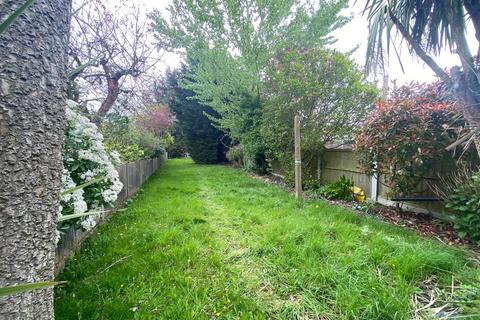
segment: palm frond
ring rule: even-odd
[[[101,181],[105,179],[106,178],[105,176],[101,176],[91,180],[85,183],[69,189],[67,189],[61,192],[61,195],[63,195],[75,192],[75,191],[79,190],[96,183]]]
[[[37,289],[42,289],[57,285],[63,283],[65,283],[65,281],[55,282],[57,281],[41,281],[43,282],[39,282],[23,284],[16,285],[4,287],[0,287],[0,297],[16,294],[20,293]]]
[[[401,24],[403,31],[409,34],[410,38],[408,42],[410,51],[417,54],[420,47],[425,53],[431,52],[437,54],[446,47],[451,51],[456,50],[462,40],[460,35],[466,35],[466,27],[465,23],[466,17],[462,0],[444,0],[440,1],[432,0],[367,0],[363,12],[369,22],[369,34],[366,61],[367,70],[371,70],[376,65],[383,65],[383,58],[388,56],[393,38],[392,35],[393,27],[391,14],[395,17],[397,23]],[[455,27],[457,38],[455,36],[451,26]],[[412,46],[411,40],[416,42],[417,47]],[[395,33],[399,32],[398,28],[395,28]],[[381,53],[385,47],[385,54]]]
[[[3,21],[0,24],[0,35],[5,32],[16,19],[35,1],[33,0],[27,0],[26,2],[17,9]]]
[[[58,222],[66,221],[69,220],[73,219],[87,216],[100,214],[104,213],[108,213],[110,211],[93,211],[89,212],[75,214],[63,215],[58,218]]]

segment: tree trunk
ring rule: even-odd
[[[58,212],[62,170],[62,154],[64,127],[64,110],[66,94],[67,52],[71,0],[36,0],[0,37],[0,286],[49,280],[54,278],[55,242],[55,228]],[[53,319],[53,289],[49,288],[0,298],[0,319]],[[24,0],[1,0],[0,5],[0,22],[26,1]]]
[[[96,124],[100,124],[102,122],[106,115],[110,110],[112,108],[118,97],[120,92],[118,81],[112,80],[113,79],[108,79],[108,93],[106,98],[102,103],[99,109],[94,116],[93,120]]]
[[[461,104],[462,105],[464,118],[467,123],[471,128],[471,130],[477,130],[480,126],[480,85],[477,76],[473,71],[466,72],[457,66],[451,69],[452,85],[453,93]],[[478,154],[480,158],[480,134],[478,133],[473,136],[473,140]]]

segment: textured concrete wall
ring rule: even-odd
[[[59,203],[59,193],[62,170],[62,155],[66,90],[66,66],[71,0],[36,0],[11,26],[6,32],[0,35],[0,257],[0,287],[21,283],[28,283],[53,279],[55,259],[55,227]],[[53,319],[53,290],[49,288],[0,298],[0,319]],[[0,0],[0,21],[4,21],[15,9],[24,4],[26,0]]]

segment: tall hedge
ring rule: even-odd
[[[182,67],[182,69],[168,72],[164,83],[163,94],[167,100],[171,111],[175,113],[179,126],[184,134],[187,150],[193,160],[197,163],[217,163],[227,161],[225,156],[226,150],[223,140],[224,136],[223,132],[212,126],[211,122],[206,115],[207,114],[218,118],[219,116],[212,108],[202,105],[195,100],[191,99],[194,95],[194,91],[183,89],[179,84],[183,76],[186,76],[187,71],[186,67]]]

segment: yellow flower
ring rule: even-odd
[[[221,316],[221,312],[216,312],[216,316],[218,317]]]

